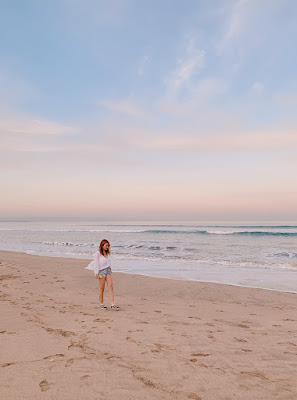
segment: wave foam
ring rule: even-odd
[[[48,241],[43,241],[42,243],[47,245],[58,246],[66,246],[83,247],[89,246],[93,247],[94,246],[93,244],[85,243],[78,243],[66,242]]]

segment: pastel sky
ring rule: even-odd
[[[193,220],[297,220],[297,22],[297,2],[293,0],[164,0],[160,1],[144,0],[2,0],[0,4],[0,166],[1,188],[0,217],[74,217],[147,220],[152,219]]]

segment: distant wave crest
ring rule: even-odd
[[[194,234],[203,235],[207,234],[208,235],[230,235],[253,236],[278,236],[293,237],[297,237],[297,232],[286,232],[258,231],[230,231],[208,230],[154,230],[147,230],[142,233],[163,234]]]
[[[92,244],[86,243],[78,243],[66,242],[48,241],[43,241],[42,243],[47,245],[58,246],[71,246],[80,247],[89,246],[93,246]]]

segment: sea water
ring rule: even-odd
[[[215,282],[293,292],[297,292],[297,223],[279,222],[190,222],[186,221],[172,222],[153,222],[149,221],[133,222],[102,222],[98,221],[88,222],[22,222],[0,222],[0,249],[56,257],[84,258],[87,266],[102,239],[107,239],[111,245],[112,267],[114,271],[166,278]]]

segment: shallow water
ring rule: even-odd
[[[18,251],[34,254],[61,257],[83,258],[90,261],[94,252],[102,239],[108,239],[111,245],[113,270],[167,278],[209,281],[297,292],[297,223],[280,222],[270,223],[257,221],[253,223],[241,222],[151,222],[147,221],[141,222],[44,222],[0,222],[0,249],[5,250]]]

